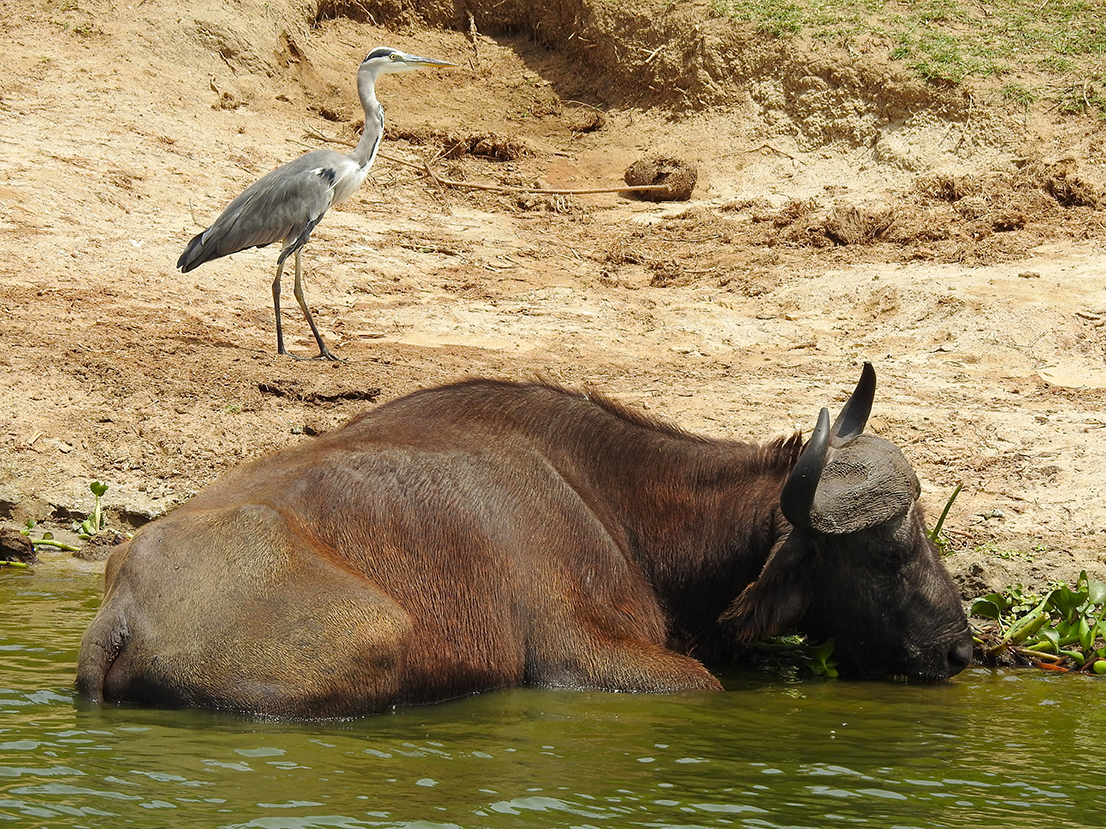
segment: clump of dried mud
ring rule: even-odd
[[[633,196],[650,201],[686,201],[691,198],[697,180],[698,172],[696,165],[677,158],[665,157],[654,157],[637,161],[625,170],[623,178],[626,184],[632,187],[647,187],[653,189],[636,191]]]

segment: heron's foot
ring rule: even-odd
[[[345,362],[349,361],[345,358],[340,357],[336,355],[324,346],[320,350],[320,354],[308,359],[317,360],[324,360],[336,362]]]
[[[305,357],[293,354],[286,350],[282,338],[278,341],[277,354],[281,356],[285,356],[297,361],[306,360],[324,360],[336,362],[347,362],[347,360],[336,355],[328,349],[324,342],[320,339],[318,343],[320,350],[319,354],[313,357]]]

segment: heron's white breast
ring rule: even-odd
[[[332,195],[331,205],[337,204],[345,200],[360,187],[367,175],[369,169],[368,165],[362,166],[347,158],[333,168],[320,168],[316,171],[319,176],[327,179],[329,174],[334,177],[330,186]]]

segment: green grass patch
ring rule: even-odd
[[[1000,92],[1006,100],[1026,111],[1038,100],[1039,96],[1038,91],[1015,82],[1004,84]]]
[[[715,0],[714,13],[749,23],[759,30],[780,37],[802,36],[847,47],[864,40],[868,47],[882,44],[889,58],[903,63],[913,74],[930,82],[958,84],[966,80],[999,77],[1019,71],[1045,75],[1037,87],[1007,83],[1002,89],[1003,97],[1024,108],[1043,98],[1062,105],[1061,112],[1106,112],[1106,87],[1102,83],[1102,68],[1106,60],[1106,6],[1099,0],[988,0],[987,4],[954,0],[738,0]]]
[[[1056,97],[1056,106],[1061,113],[1070,115],[1079,114],[1097,113],[1100,117],[1106,116],[1106,72],[1085,78],[1080,82],[1062,87]]]

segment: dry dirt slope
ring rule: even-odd
[[[807,58],[709,17],[700,5],[664,4],[684,16],[592,3],[554,6],[599,47],[548,50],[521,36],[493,39],[423,26],[409,7],[395,7],[389,29],[343,18],[319,20],[317,7],[248,1],[236,4],[7,3],[1,25],[9,70],[0,84],[0,293],[0,365],[8,392],[0,403],[0,512],[11,522],[82,514],[90,508],[89,480],[104,480],[115,524],[137,523],[184,499],[230,465],[338,424],[376,399],[475,373],[596,385],[613,396],[711,434],[764,438],[811,425],[819,407],[840,405],[865,358],[874,361],[881,380],[872,428],[901,444],[924,480],[925,500],[936,513],[958,481],[966,484],[947,525],[959,551],[950,560],[968,594],[1015,581],[1071,578],[1083,567],[1106,577],[1102,442],[1106,427],[1106,304],[1101,124],[1090,119],[1010,118],[961,90],[926,90],[875,58],[816,52]],[[252,179],[327,136],[349,140],[359,124],[352,74],[366,50],[381,43],[456,61],[459,69],[386,79],[380,90],[392,125],[385,153],[459,180],[562,187],[612,186],[632,160],[658,151],[697,162],[700,180],[691,204],[654,205],[607,195],[556,197],[438,189],[400,162],[383,158],[363,191],[327,217],[307,251],[308,293],[327,338],[349,361],[335,366],[276,359],[268,290],[274,251],[245,252],[181,277],[172,267],[184,243]],[[286,324],[293,350],[311,350],[301,322],[291,313]],[[475,17],[479,31],[494,31],[492,14]]]

